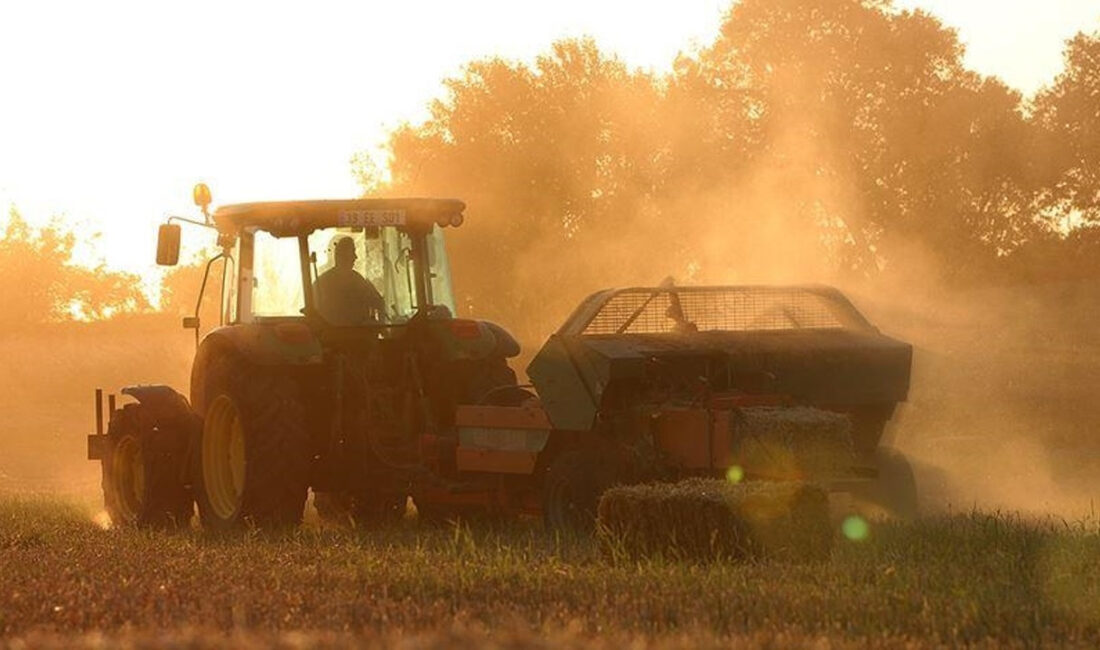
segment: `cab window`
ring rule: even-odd
[[[355,252],[353,270],[367,280],[382,297],[384,307],[379,317],[382,322],[395,324],[407,321],[418,309],[415,290],[416,271],[412,251],[412,242],[407,234],[395,227],[339,227],[316,231],[308,237],[311,259],[311,284],[315,285],[318,278],[334,267],[336,244],[342,239],[349,238],[354,242]],[[427,238],[429,266],[429,302],[434,305],[441,305],[454,313],[454,303],[451,291],[449,270],[442,240],[442,233],[437,227]]]
[[[301,316],[304,304],[298,241],[294,237],[277,238],[263,231],[256,231],[253,235],[253,270],[251,292],[251,313],[258,317],[272,317]]]

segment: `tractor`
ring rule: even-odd
[[[168,386],[131,386],[121,391],[136,401],[116,409],[112,398],[107,430],[89,438],[89,457],[102,462],[105,503],[113,522],[143,525],[189,522],[196,503],[203,526],[215,529],[233,528],[248,522],[263,527],[298,523],[311,487],[323,512],[349,513],[359,521],[378,521],[402,515],[413,486],[446,483],[425,461],[444,456],[457,404],[505,403],[526,397],[505,360],[520,353],[514,337],[493,323],[456,318],[443,231],[463,224],[464,203],[452,199],[373,199],[257,203],[224,206],[209,214],[209,190],[200,184],[194,194],[205,220],[172,218],[158,230],[157,263],[178,264],[182,220],[215,230],[220,253],[207,262],[198,304],[212,276],[220,287],[220,324],[197,343],[188,398]],[[183,325],[199,332],[199,306]],[[331,284],[328,298],[316,290],[330,277],[345,279]],[[346,306],[363,298],[359,290],[369,291],[374,304]],[[351,263],[337,268],[338,247]]]
[[[370,527],[403,518],[410,499],[423,520],[442,521],[478,513],[541,516],[551,529],[591,528],[599,495],[613,484],[728,474],[733,468],[750,478],[777,480],[804,471],[797,462],[776,475],[749,459],[772,427],[784,441],[819,438],[814,422],[843,423],[840,470],[828,478],[837,488],[873,496],[885,483],[902,483],[901,511],[915,507],[915,487],[907,464],[879,446],[884,428],[908,390],[911,346],[878,333],[842,294],[828,287],[680,287],[672,284],[600,291],[584,301],[536,354],[527,370],[533,386],[521,386],[508,362],[521,352],[517,341],[499,324],[457,317],[443,233],[463,224],[465,204],[452,199],[365,199],[246,203],[210,209],[210,190],[199,184],[193,193],[204,219],[170,218],[158,232],[157,263],[178,264],[182,221],[215,231],[220,252],[207,262],[194,315],[183,320],[197,338],[188,396],[162,385],[129,386],[120,392],[133,399],[119,408],[111,395],[104,425],[102,391],[96,391],[96,433],[88,437],[88,458],[101,461],[105,504],[115,525],[188,525],[197,509],[202,526],[215,530],[293,526],[301,520],[311,490],[320,516]],[[212,277],[220,288],[219,325],[200,337],[200,305]]]

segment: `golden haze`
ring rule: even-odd
[[[819,13],[800,10],[804,3],[746,0],[733,9],[715,40],[665,74],[635,71],[584,40],[559,43],[530,63],[483,59],[449,80],[447,97],[432,105],[426,122],[398,127],[386,143],[390,174],[363,160],[357,172],[372,194],[456,194],[469,202],[468,220],[450,242],[460,301],[466,314],[496,320],[519,334],[529,355],[585,294],[605,286],[655,283],[668,274],[692,283],[827,282],[846,288],[884,331],[915,343],[917,352],[912,396],[891,431],[893,442],[918,458],[928,506],[964,509],[972,505],[1067,513],[1086,511],[1097,488],[1095,426],[1100,408],[1089,396],[1100,372],[1092,326],[1098,305],[1095,221],[1097,127],[1082,89],[1093,83],[1100,47],[1096,35],[1074,39],[1063,77],[1031,100],[964,67],[958,39],[927,13],[896,13],[839,0],[821,0]],[[191,308],[197,283],[189,266],[168,277],[162,314],[149,313],[134,279],[107,269],[73,274],[63,225],[54,230],[8,232],[0,249],[0,269],[24,280],[5,283],[0,398],[9,416],[0,468],[0,490],[96,493],[99,471],[83,459],[83,436],[91,427],[91,389],[146,381],[186,386],[192,343],[175,318]],[[77,323],[73,314],[101,320]]]

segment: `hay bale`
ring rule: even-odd
[[[741,409],[730,419],[733,458],[731,463],[740,466],[746,475],[778,480],[819,480],[846,474],[856,462],[850,420],[846,415],[805,407],[754,407]]]
[[[766,558],[796,561],[823,559],[828,556],[833,538],[828,509],[828,496],[821,487],[807,483],[753,481],[735,484],[723,480],[694,478],[675,483],[658,483],[611,488],[603,494],[598,507],[598,531],[606,551],[631,557],[658,556],[698,559],[733,559]]]

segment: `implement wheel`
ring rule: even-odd
[[[586,450],[571,450],[564,452],[551,462],[544,479],[543,500],[544,521],[547,527],[553,531],[589,533],[594,532],[598,501],[601,495],[613,482],[607,467],[594,452]]]
[[[143,404],[126,404],[112,416],[108,432],[108,452],[102,463],[105,505],[114,526],[184,527],[190,522],[194,507],[190,492],[184,484],[184,462],[188,433],[182,422],[159,422],[153,410]]]
[[[204,526],[217,530],[228,530],[248,524],[266,529],[297,525],[301,520],[306,498],[310,458],[308,437],[304,424],[304,413],[295,384],[281,368],[255,366],[234,355],[225,355],[210,365],[207,378],[208,401],[202,429],[195,448],[193,471],[201,520]]]
[[[879,447],[876,451],[875,458],[878,474],[876,479],[853,490],[857,508],[870,515],[885,514],[891,517],[904,520],[912,520],[917,518],[919,514],[918,490],[912,465],[904,454],[891,448]]]

